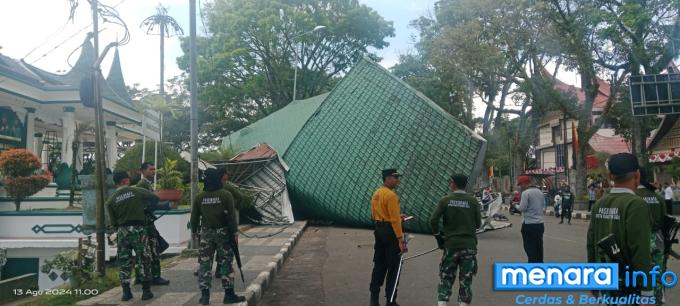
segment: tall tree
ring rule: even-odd
[[[392,23],[384,20],[377,12],[355,0],[216,0],[207,4],[203,12],[206,18],[207,36],[199,38],[198,76],[203,108],[211,110],[204,122],[214,122],[216,130],[227,130],[244,125],[283,107],[292,100],[294,67],[298,66],[297,97],[304,99],[330,90],[340,76],[345,72],[363,55],[378,59],[368,48],[381,49],[388,45],[384,38],[395,35]],[[188,40],[184,39],[182,46],[186,54],[178,59],[181,69],[188,70]],[[326,26],[323,30],[307,35],[301,35],[320,25]]]
[[[678,53],[673,46],[673,37],[678,33],[678,9],[676,1],[668,0],[637,1],[589,0],[551,0],[537,2],[537,7],[549,22],[550,28],[546,30],[555,32],[555,41],[560,47],[560,55],[568,67],[577,71],[581,78],[581,87],[585,93],[585,101],[580,105],[575,104],[575,99],[571,99],[571,105],[567,102],[564,108],[569,116],[578,120],[578,152],[580,152],[576,161],[576,195],[584,195],[586,190],[586,181],[585,154],[589,140],[602,124],[607,116],[602,116],[593,121],[592,110],[594,101],[603,85],[610,88],[607,111],[618,97],[622,97],[625,103],[627,97],[620,92],[625,77],[631,73],[636,74],[641,72],[652,73],[660,71]],[[645,141],[640,141],[638,152],[646,152]],[[608,84],[602,84],[601,79],[609,80]],[[639,134],[635,139],[647,138]]]

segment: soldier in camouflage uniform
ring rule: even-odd
[[[151,259],[146,226],[150,222],[148,208],[149,204],[158,201],[158,197],[149,191],[144,189],[129,186],[129,176],[125,171],[114,172],[114,179],[117,189],[108,199],[105,206],[108,211],[110,224],[117,229],[117,257],[119,265],[119,275],[123,292],[121,300],[127,301],[133,298],[130,286],[131,263],[133,250],[138,258],[136,264],[141,272],[139,276],[143,286],[142,300],[147,300],[153,297],[150,287],[150,277]]]
[[[656,188],[647,179],[651,176],[645,171],[641,170],[640,184],[635,192],[639,196],[648,204],[651,228],[650,243],[651,251],[652,266],[659,266],[662,275],[666,270],[664,254],[664,241],[662,233],[662,229],[665,213],[663,197],[655,192]],[[661,283],[661,279],[657,277],[657,282],[653,289],[654,295],[656,298],[656,305],[665,305],[665,288]]]
[[[209,169],[205,171],[204,191],[200,193],[192,204],[191,221],[191,230],[193,234],[197,233],[200,225],[199,258],[199,287],[201,291],[201,297],[199,301],[201,305],[209,305],[209,300],[212,277],[211,273],[213,257],[216,252],[216,259],[220,267],[222,285],[225,290],[223,303],[237,303],[245,301],[244,297],[236,295],[234,291],[234,274],[232,263],[234,255],[230,243],[232,238],[237,243],[237,227],[233,196],[227,191],[223,189],[224,170]]]
[[[432,229],[440,249],[444,250],[440,266],[440,281],[437,293],[439,306],[446,306],[451,294],[453,284],[458,273],[460,281],[459,295],[458,300],[461,306],[469,305],[472,299],[472,280],[477,271],[477,263],[476,258],[477,248],[476,229],[481,226],[481,219],[480,206],[475,197],[464,192],[468,179],[465,175],[456,174],[452,176],[449,185],[451,193],[440,200],[430,220]],[[440,232],[439,222],[443,219],[443,232]]]
[[[159,234],[153,222],[150,222],[147,229],[149,240],[148,242],[152,261],[151,264],[151,285],[169,285],[169,281],[161,277],[160,254],[158,254]],[[143,162],[140,168],[141,172],[141,178],[136,187],[142,188],[153,192],[153,181],[156,171],[155,164],[148,162]],[[166,210],[170,209],[169,204],[160,205],[157,201],[149,210],[152,212],[158,210]],[[139,276],[141,271],[135,265],[135,270],[137,277],[135,280],[135,284],[140,283]]]

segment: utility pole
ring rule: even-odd
[[[190,118],[191,154],[191,203],[193,203],[198,193],[198,188],[197,184],[198,180],[198,163],[197,136],[198,122],[197,88],[196,59],[197,55],[196,36],[196,0],[190,0],[190,105],[191,109]],[[192,236],[192,247],[194,248],[198,247]]]
[[[105,190],[104,170],[105,166],[104,147],[103,107],[99,82],[100,69],[96,65],[93,70],[93,95],[95,102],[95,131],[96,135],[95,146],[95,160],[96,164],[95,169],[96,180],[95,184],[96,198],[96,263],[97,273],[101,276],[105,276],[105,265],[104,261],[105,253],[105,216],[104,212]],[[91,3],[93,22],[93,42],[95,57],[99,58],[98,17],[98,0],[92,0]]]

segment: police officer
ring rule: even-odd
[[[210,292],[212,277],[211,273],[213,258],[216,252],[216,259],[221,270],[220,272],[222,284],[225,291],[223,303],[239,303],[245,301],[245,297],[236,295],[234,291],[234,274],[232,263],[234,256],[230,243],[232,239],[237,243],[237,227],[233,196],[223,188],[224,171],[215,169],[209,169],[205,171],[204,191],[198,194],[192,205],[191,218],[191,228],[192,234],[197,233],[200,225],[199,258],[199,287],[201,291],[200,305],[209,305]]]
[[[158,252],[159,234],[153,222],[151,222],[147,228],[152,261],[151,266],[152,285],[169,285],[170,281],[161,277],[160,257]],[[156,168],[154,164],[149,162],[143,162],[140,168],[141,172],[141,178],[136,186],[153,192],[153,182],[156,171]],[[150,207],[150,211],[170,209],[169,204],[161,205],[156,201],[156,205]],[[135,284],[141,283],[139,281],[140,270],[136,265],[135,270],[137,277],[135,280]]]
[[[664,220],[665,212],[663,197],[655,192],[656,188],[653,184],[649,182],[650,175],[642,168],[640,185],[636,188],[636,194],[642,198],[647,204],[649,211],[651,230],[650,242],[652,262],[652,266],[659,266],[662,274],[666,271],[664,255],[664,240],[662,232],[662,228]],[[664,287],[660,282],[661,278],[657,278],[657,283],[653,289],[656,300],[656,305],[664,305]]]
[[[574,201],[574,197],[570,190],[570,186],[565,186],[562,196],[562,206],[561,221],[558,223],[562,225],[565,217],[565,215],[568,219],[568,224],[570,225],[571,223],[573,203]]]
[[[460,276],[460,286],[458,300],[461,306],[466,306],[472,302],[472,280],[477,271],[477,263],[476,259],[477,247],[476,229],[481,226],[481,219],[480,206],[475,197],[464,192],[467,185],[468,177],[460,174],[455,174],[450,178],[449,186],[451,193],[440,200],[430,220],[432,230],[436,237],[439,248],[444,250],[440,266],[440,281],[438,289],[438,306],[445,306],[449,300],[457,272]],[[443,233],[439,232],[439,222],[443,217]]]
[[[636,196],[634,191],[639,186],[640,178],[639,165],[635,156],[628,153],[618,153],[610,157],[608,163],[610,177],[614,184],[609,193],[595,203],[592,212],[592,218],[588,228],[587,237],[587,256],[589,262],[618,262],[621,274],[624,270],[624,265],[629,267],[629,271],[650,271],[651,264],[650,237],[651,230],[648,205],[642,198]],[[625,290],[610,292],[604,292],[609,296],[620,296],[634,293],[646,297],[651,297],[652,293],[648,288],[628,288],[621,282],[618,287]],[[611,241],[613,237],[616,247],[609,243],[610,247],[606,249],[597,245],[609,239]],[[620,249],[616,254],[606,251]],[[615,256],[619,256],[623,260],[617,260]],[[592,293],[596,296],[600,294],[597,292]]]
[[[376,190],[372,197],[371,204],[372,218],[375,225],[374,235],[375,239],[373,262],[374,262],[369,290],[370,290],[370,306],[379,306],[379,300],[380,288],[387,277],[387,283],[385,289],[385,295],[387,300],[386,305],[399,306],[396,302],[390,303],[390,298],[393,292],[396,301],[396,276],[401,254],[405,251],[404,235],[402,230],[400,205],[399,198],[393,190],[399,186],[401,174],[395,168],[382,170],[383,185]]]
[[[129,175],[123,171],[117,171],[114,175],[114,180],[117,190],[110,196],[105,204],[108,211],[110,224],[117,229],[117,256],[119,267],[119,276],[123,291],[121,301],[127,301],[133,298],[130,286],[131,263],[133,249],[138,259],[136,265],[139,266],[141,272],[138,276],[143,286],[142,300],[147,300],[153,297],[150,287],[151,253],[148,238],[147,226],[150,221],[148,208],[150,204],[158,201],[158,197],[147,190],[129,186]]]

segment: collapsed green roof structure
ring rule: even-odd
[[[371,226],[370,200],[375,189],[381,185],[381,169],[394,167],[403,173],[402,182],[397,191],[401,200],[402,212],[417,217],[405,226],[410,231],[429,232],[429,218],[439,199],[448,192],[448,178],[454,173],[468,174],[472,183],[482,168],[485,140],[459,122],[426,97],[369,59],[362,59],[339,83],[329,94],[293,102],[288,106],[253,124],[224,138],[222,145],[245,149],[258,143],[267,143],[276,149],[290,168],[286,176],[293,208],[311,218],[327,220],[351,226]]]

